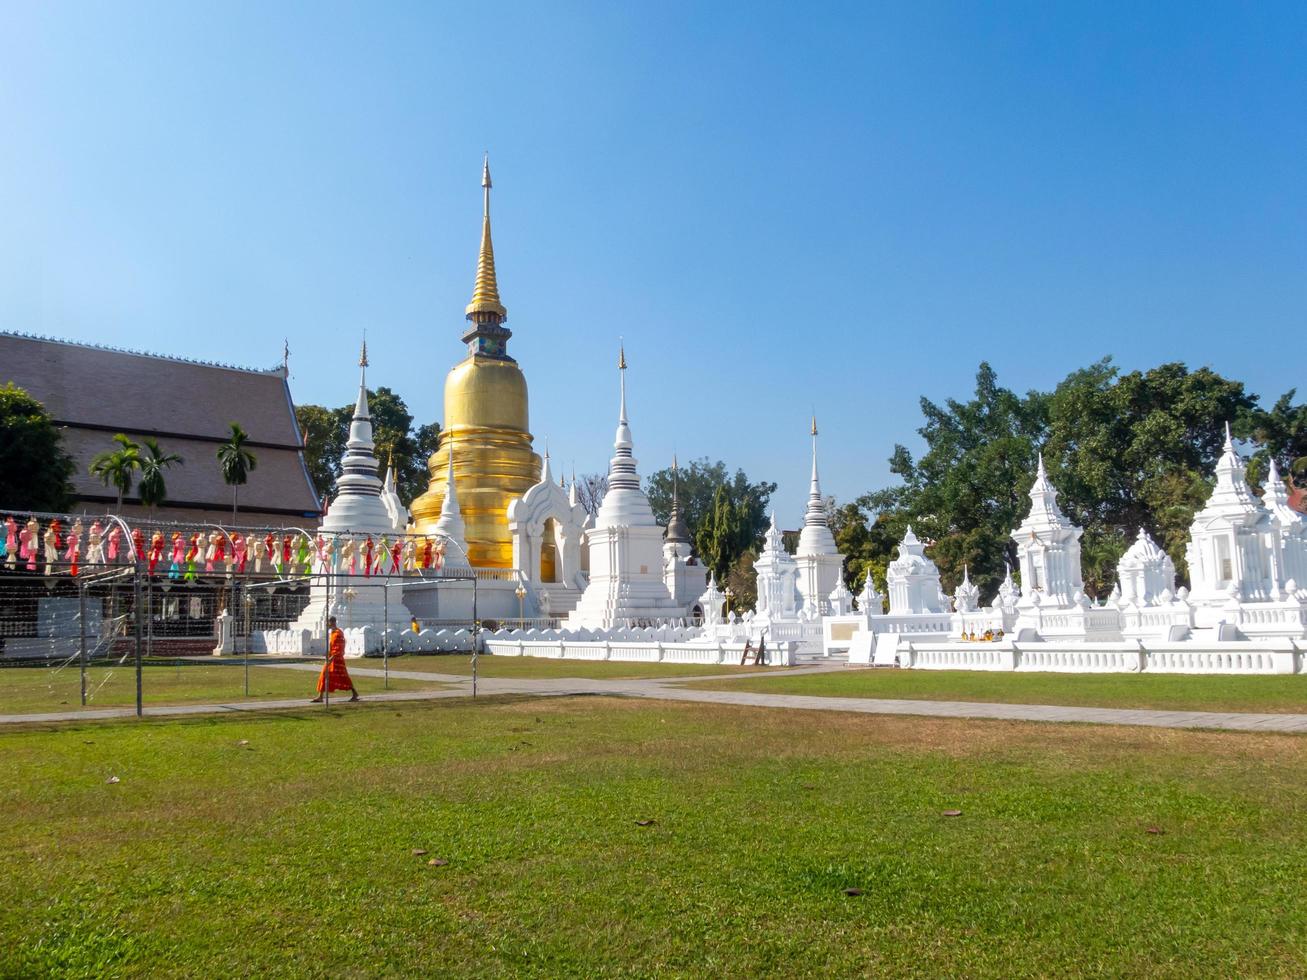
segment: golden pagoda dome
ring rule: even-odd
[[[512,543],[507,520],[507,506],[540,479],[541,459],[531,449],[527,386],[522,370],[505,349],[512,332],[505,326],[506,310],[499,295],[490,225],[490,175],[487,158],[483,165],[483,226],[472,299],[465,311],[469,325],[462,338],[468,346],[467,356],[449,371],[444,389],[444,420],[439,447],[428,463],[431,478],[427,492],[413,502],[411,509],[417,532],[431,532],[439,518],[444,495],[451,451],[461,511],[465,521],[469,560],[474,567],[512,567]]]

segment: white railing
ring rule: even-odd
[[[591,661],[612,661],[631,662],[739,665],[745,654],[745,644],[725,642],[689,642],[582,640],[567,639],[549,640],[529,640],[506,638],[497,635],[487,638],[485,648],[488,653],[504,656],[524,656]],[[766,664],[787,665],[794,663],[795,645],[790,642],[768,642],[766,646]],[[756,646],[750,645],[750,659]]]
[[[1103,642],[928,642],[909,640],[898,645],[899,666],[921,669],[1000,670],[1068,672],[1083,673],[1106,672],[1134,673],[1147,672],[1244,674],[1279,674],[1302,673],[1306,648],[1292,640],[1262,641],[1159,642],[1146,645],[1137,641]]]

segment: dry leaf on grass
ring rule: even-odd
[[[656,822],[652,819],[640,819],[633,822],[638,826],[645,827],[653,825]]]

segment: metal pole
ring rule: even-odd
[[[143,714],[143,679],[142,674],[143,632],[141,619],[143,598],[141,585],[142,569],[142,564],[138,555],[135,565],[134,586],[134,614],[136,693],[136,715],[140,718]]]
[[[476,577],[475,568],[472,572],[473,590],[473,606],[472,641],[473,645],[472,656],[472,695],[474,699],[477,695],[478,639],[478,632],[479,622],[477,616],[478,581]]]
[[[249,645],[250,647],[249,636],[248,621],[249,609],[247,605],[246,609],[247,623],[246,637],[243,650],[244,663],[244,693],[245,697],[249,697]],[[235,601],[236,589],[235,583],[233,581],[232,592],[233,601]]]
[[[388,690],[388,650],[389,646],[388,631],[388,610],[389,578],[383,582],[383,631],[382,635],[383,655],[383,685]]]
[[[81,703],[83,707],[87,705],[87,654],[85,585],[79,582],[78,587],[80,634],[80,669]]]

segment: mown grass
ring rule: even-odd
[[[1307,740],[1286,736],[876,717],[590,698],[359,706],[345,709],[0,733],[9,776],[0,786],[4,875],[0,876],[0,975],[166,976],[519,975],[554,976],[678,975],[1297,976],[1307,971],[1307,834]]]
[[[1307,677],[1291,675],[1240,676],[1139,674],[1086,674],[911,670],[853,668],[828,672],[808,674],[787,674],[696,682],[685,686],[704,689],[743,690],[762,693],[871,698],[995,702],[1180,710],[1231,711],[1293,713],[1307,712]]]
[[[180,661],[173,665],[149,665],[142,668],[143,701],[148,706],[264,699],[269,700],[315,696],[316,675],[311,672],[252,664],[249,673],[249,694],[245,694],[245,673],[241,662],[202,664]],[[0,713],[17,714],[81,710],[81,683],[77,664],[57,668],[21,666],[0,668]],[[111,665],[95,664],[87,672],[88,709],[135,705],[136,677],[133,663]],[[389,690],[413,690],[440,689],[439,683],[391,677]],[[353,676],[360,695],[383,691],[383,679],[357,675]]]
[[[561,678],[634,679],[709,676],[736,674],[742,675],[773,672],[783,668],[729,665],[618,662],[550,659],[546,658],[481,655],[478,659],[478,676],[506,678]],[[471,676],[471,655],[407,656],[391,660],[393,669]],[[368,661],[368,666],[379,666],[379,662]]]

